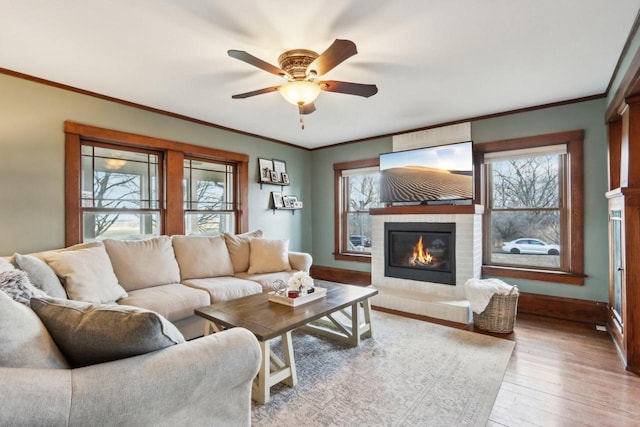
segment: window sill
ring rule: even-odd
[[[573,285],[584,285],[584,278],[587,277],[583,274],[580,274],[564,272],[539,270],[522,268],[507,267],[488,265],[483,265],[481,272],[483,276],[490,276],[503,277],[542,281]]]
[[[334,253],[334,260],[347,261],[367,263],[371,264],[371,254],[366,254],[346,253]]]

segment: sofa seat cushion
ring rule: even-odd
[[[276,280],[282,280],[286,284],[291,277],[297,272],[295,271],[281,271],[283,272],[267,273],[256,274],[242,273],[238,273],[234,276],[241,279],[253,281],[259,283],[263,290],[264,291],[274,291],[273,285]]]
[[[35,312],[28,307],[13,300],[6,294],[0,290],[0,367],[29,368],[65,369],[70,367],[44,325]]]
[[[184,342],[184,338],[174,325],[155,312],[139,308],[114,304],[96,304],[45,297],[31,299],[31,306],[43,322],[54,339],[73,367],[81,367],[135,356],[158,350]]]
[[[194,279],[233,275],[234,271],[230,256],[223,236],[207,237],[209,236],[187,236],[177,235],[172,237],[172,241],[175,254],[180,270],[181,280]]]
[[[192,279],[181,282],[187,286],[192,288],[204,290],[209,293],[211,300],[211,304],[218,302],[226,301],[262,292],[262,286],[255,282],[238,278],[236,277],[229,276],[222,277],[199,279]]]
[[[132,241],[105,239],[104,244],[111,261],[115,273],[121,285],[128,291],[180,282],[180,271],[175,256],[170,237],[166,236],[158,237],[144,240]]]
[[[194,309],[210,305],[209,293],[176,283],[130,291],[129,296],[118,301],[119,304],[139,307],[154,311],[160,314],[171,321],[179,320],[190,316],[194,314]]]

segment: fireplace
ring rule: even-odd
[[[455,268],[455,223],[391,222],[385,222],[384,227],[384,244],[385,276],[413,280],[451,285],[456,285]]]

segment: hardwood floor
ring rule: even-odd
[[[596,330],[590,325],[518,313],[514,333],[507,336],[517,342],[487,426],[640,426],[640,377],[624,369],[608,333]]]
[[[593,325],[521,313],[517,315],[514,332],[509,334],[497,334],[474,329],[473,324],[462,326],[458,323],[377,307],[373,307],[378,310],[516,341],[516,345],[487,425],[489,427],[518,427],[522,426],[601,427],[640,427],[640,376],[625,370],[617,354],[612,340],[607,332],[597,331]]]

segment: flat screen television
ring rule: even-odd
[[[431,204],[454,203],[458,201],[473,199],[473,166],[472,141],[379,154],[380,182],[380,202],[388,204]]]

